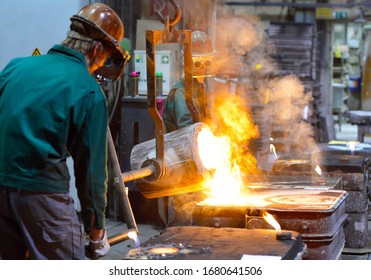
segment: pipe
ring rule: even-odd
[[[108,239],[108,243],[112,246],[127,240],[131,239],[130,234],[134,230],[130,230],[126,232],[124,232],[120,234],[115,235],[109,238]]]
[[[144,178],[154,174],[156,171],[154,166],[150,165],[149,166],[141,168],[137,170],[134,170],[122,173],[122,178],[123,182],[124,182],[135,181],[133,180]]]

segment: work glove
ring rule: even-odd
[[[100,258],[106,256],[110,249],[110,244],[108,243],[107,236],[107,232],[105,231],[102,239],[98,241],[89,240],[89,244],[85,246],[85,253],[87,258],[95,260]]]

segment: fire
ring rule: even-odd
[[[150,254],[159,255],[165,256],[169,254],[171,255],[173,254],[177,254],[179,251],[179,249],[174,247],[160,247],[156,248],[153,248],[149,250],[149,252]]]
[[[218,165],[227,165],[227,161],[229,160],[231,153],[230,145],[226,137],[215,137],[211,131],[211,130],[204,128],[199,134],[197,139],[198,145],[199,154],[202,161],[204,167],[209,170],[216,169]]]
[[[221,203],[225,204],[235,203],[240,195],[243,186],[242,173],[248,174],[257,173],[257,166],[255,157],[248,151],[247,147],[250,139],[259,136],[259,132],[258,128],[253,122],[243,104],[245,104],[239,95],[230,95],[220,100],[221,102],[216,101],[215,106],[219,120],[214,120],[210,127],[215,126],[213,132],[210,130],[201,131],[197,138],[199,155],[203,165],[206,169],[212,170],[212,176],[207,181],[210,197],[219,204]]]
[[[238,164],[231,164],[231,144],[227,137],[215,137],[210,130],[204,129],[199,133],[198,140],[198,144],[199,154],[204,167],[209,170],[213,170],[213,176],[206,182],[211,186],[210,191],[211,191],[210,196],[214,197],[227,195],[233,197],[238,196],[242,185],[241,173]]]
[[[135,244],[135,248],[139,248],[140,247],[140,243],[138,235],[136,231],[129,231],[128,233],[128,237],[133,240]]]
[[[271,225],[272,225],[275,230],[281,230],[281,226],[279,224],[271,214],[265,211],[264,211],[262,215],[265,221]]]

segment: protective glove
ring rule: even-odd
[[[98,259],[102,257],[106,256],[110,249],[110,244],[108,243],[107,236],[107,232],[105,231],[102,239],[98,241],[89,240],[89,244],[85,247],[85,252],[87,257],[94,260]]]

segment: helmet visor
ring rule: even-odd
[[[117,48],[107,47],[112,49],[110,51],[111,55],[106,59],[104,65],[99,68],[94,72],[94,76],[99,80],[115,80],[119,79],[122,73],[125,66],[129,60],[130,56],[129,52],[120,45]]]

